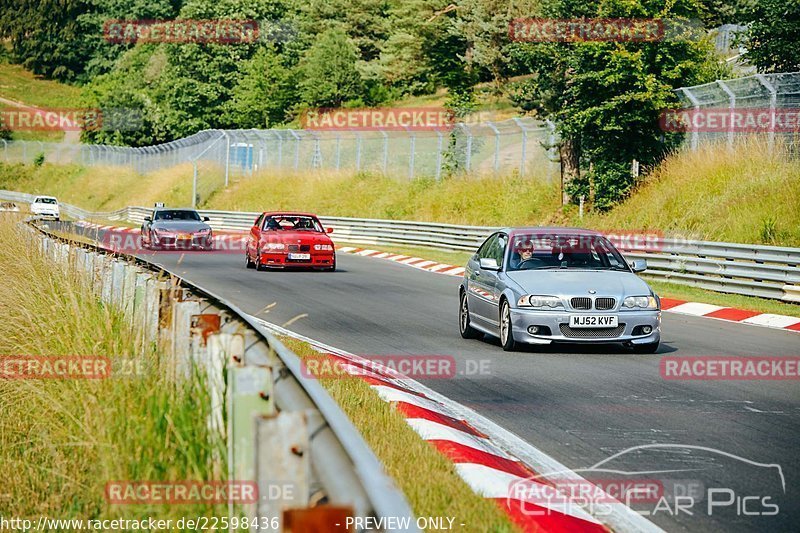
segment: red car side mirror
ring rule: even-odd
[[[329,227],[327,228],[326,229],[326,233],[333,233],[333,228]]]

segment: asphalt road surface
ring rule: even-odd
[[[663,380],[658,367],[662,356],[736,355],[800,356],[800,334],[664,312],[662,344],[656,355],[637,355],[618,347],[584,347],[576,345],[525,349],[517,353],[504,353],[496,340],[461,340],[457,328],[458,278],[421,271],[384,260],[339,254],[337,272],[259,271],[245,269],[243,254],[163,253],[148,258],[235,303],[245,311],[281,326],[294,318],[288,329],[359,355],[453,355],[460,372],[454,378],[419,380],[455,401],[467,405],[589,479],[602,483],[610,475],[587,473],[584,469],[632,447],[651,444],[677,444],[695,447],[634,449],[602,466],[627,472],[628,479],[656,481],[669,490],[687,490],[682,509],[650,502],[633,506],[651,513],[649,518],[667,531],[797,531],[800,527],[800,389],[799,381],[685,381]],[[483,363],[484,372],[473,373]]]

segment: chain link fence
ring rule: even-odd
[[[797,153],[800,130],[797,111],[800,107],[800,71],[790,73],[760,74],[729,80],[718,80],[714,82],[696,86],[679,88],[677,93],[684,107],[693,110],[696,116],[706,111],[710,112],[704,118],[705,127],[695,124],[688,132],[687,141],[692,149],[696,149],[702,142],[725,142],[732,146],[739,136],[753,134],[755,130],[767,137],[771,147],[774,143],[777,135],[782,137],[792,151]],[[712,111],[729,111],[730,118],[727,127],[711,125],[710,121],[713,117]],[[755,121],[752,125],[745,124],[749,120]],[[737,125],[736,119],[740,120],[741,125]],[[765,123],[759,124],[762,119]]]
[[[29,141],[2,141],[2,160],[9,162],[31,162],[41,154],[50,163],[74,163],[86,166],[96,165],[127,166],[140,173],[148,173],[184,163],[209,163],[222,169],[227,180],[231,175],[246,175],[266,169],[295,171],[322,170],[372,171],[408,179],[427,177],[438,179],[450,172],[487,173],[507,173],[515,169],[522,176],[552,176],[554,164],[557,170],[554,126],[528,118],[515,118],[503,121],[472,124],[459,123],[447,130],[399,131],[342,131],[286,129],[252,130],[207,130],[169,143],[139,148],[98,145],[83,145]]]

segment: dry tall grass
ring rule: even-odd
[[[206,480],[217,466],[211,457],[224,457],[224,447],[210,437],[206,425],[208,398],[201,378],[178,387],[166,378],[165,363],[156,347],[138,345],[133,331],[116,310],[101,304],[77,272],[63,271],[44,258],[16,223],[17,218],[0,215],[0,269],[3,273],[0,296],[0,363],[4,355],[60,356],[89,355],[110,357],[114,371],[108,379],[93,380],[59,379],[36,380],[0,379],[0,463],[4,475],[0,495],[0,515],[21,517],[90,518],[159,516],[166,518],[194,514],[227,513],[227,509],[208,506],[158,506],[152,505],[110,506],[103,495],[106,482],[114,480]]]
[[[669,157],[648,177],[629,199],[606,214],[592,214],[584,218],[581,224],[602,229],[657,229],[667,232],[681,233],[703,239],[748,243],[778,244],[795,246],[800,245],[800,160],[790,154],[784,144],[779,141],[771,152],[766,139],[754,137],[740,140],[732,151],[724,144],[702,146],[696,151],[684,150]]]
[[[248,210],[253,211],[277,209],[306,210],[328,215],[374,218],[405,219],[481,225],[499,225],[508,223],[531,224],[544,219],[558,206],[559,194],[556,186],[547,182],[541,177],[520,178],[516,176],[494,177],[452,177],[439,182],[429,179],[402,180],[375,174],[326,173],[309,174],[263,174],[240,180],[227,191],[217,191],[206,204],[216,209]]]

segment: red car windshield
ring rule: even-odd
[[[262,229],[267,230],[274,230],[278,231],[283,230],[324,232],[321,223],[314,217],[309,216],[287,215],[275,215],[264,218]]]

